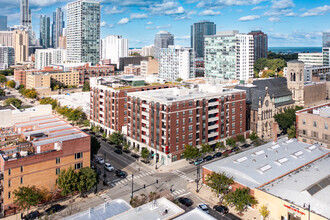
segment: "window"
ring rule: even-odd
[[[188,134],[190,135],[188,136],[190,141],[192,138],[192,134]]]
[[[60,157],[57,157],[56,160],[56,164],[59,164],[60,162]]]
[[[192,125],[189,126],[189,131],[192,131]]]
[[[177,111],[176,116],[177,117],[179,117],[179,113]]]
[[[193,113],[193,111],[191,110],[189,110],[189,115],[192,115]]]
[[[185,127],[182,127],[182,131],[184,134],[185,130]]]
[[[83,167],[83,163],[77,163],[76,165],[75,163],[75,168],[76,170],[82,168]]]
[[[20,184],[23,184],[23,177],[21,177],[20,180]]]
[[[183,117],[182,122],[184,125],[185,123],[185,119]]]
[[[180,150],[179,149],[179,146],[176,146],[176,151]]]
[[[176,134],[179,134],[179,128],[176,128]]]
[[[11,192],[9,190],[8,195],[8,199],[12,198],[11,197]]]
[[[185,111],[182,112],[183,116],[185,116]]]
[[[324,129],[328,130],[328,123],[324,123]]]
[[[23,172],[23,166],[21,166],[21,172]]]
[[[304,130],[302,131],[303,135],[306,135],[306,130]]]
[[[191,117],[188,119],[190,124],[191,122],[192,124],[192,117]]]
[[[306,120],[304,119],[302,119],[303,126],[304,125],[306,124]]]
[[[189,101],[189,106],[192,106],[193,104],[193,102],[191,101]]]
[[[174,155],[172,161],[173,162],[177,161],[177,155]]]
[[[313,121],[313,126],[316,127],[317,127],[317,125],[316,121]]]
[[[176,143],[180,142],[179,141],[179,138],[177,136],[176,138]]]
[[[183,142],[185,140],[185,136],[183,134],[182,139]]]
[[[176,125],[179,125],[179,120],[177,119],[176,121]]]
[[[59,175],[60,173],[60,168],[56,168],[56,175]]]
[[[8,180],[8,187],[11,187],[11,180]]]
[[[8,171],[8,175],[11,175],[11,168],[9,168]]]
[[[75,159],[79,159],[83,157],[83,153],[81,152],[79,153],[75,153]]]

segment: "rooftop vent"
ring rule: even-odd
[[[280,166],[281,165],[289,160],[287,159],[289,158],[283,157],[285,158],[282,158],[278,160],[277,159],[274,163]]]
[[[281,145],[278,144],[274,145],[268,148],[268,150],[274,150],[280,147],[280,146]]]
[[[257,156],[265,153],[265,152],[266,151],[263,150],[259,151],[252,153],[253,156]]]
[[[293,139],[290,139],[285,142],[288,143],[288,144],[293,142]]]
[[[257,169],[261,174],[262,174],[271,169],[272,167],[272,166],[268,164],[266,165],[265,165]]]
[[[247,157],[244,157],[234,160],[234,163],[240,163],[248,159]]]
[[[291,153],[291,157],[292,157],[296,159],[304,154],[303,151],[298,151],[296,152],[292,154]]]
[[[305,150],[309,152],[311,152],[317,148],[317,146],[316,145],[312,145],[305,148]]]

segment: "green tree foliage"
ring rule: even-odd
[[[258,59],[257,59],[254,65],[254,71],[258,73],[263,70],[264,70],[266,66],[270,71],[269,74],[273,74],[272,76],[276,75],[275,74],[275,72],[279,72],[279,71],[283,70],[284,67],[286,67],[286,63],[284,60],[280,59],[272,59],[260,58]]]
[[[230,185],[234,184],[234,182],[233,177],[229,177],[224,173],[218,173],[214,172],[210,175],[209,173],[206,177],[206,183],[212,190],[217,196],[226,194],[230,191],[229,190]]]
[[[92,136],[91,137],[91,151],[92,155],[96,155],[101,146],[100,143],[96,137]]]
[[[245,141],[244,135],[237,135],[237,140],[241,143],[245,143],[246,139]]]
[[[289,138],[296,138],[296,128],[293,124],[290,128],[289,127],[287,131],[288,137]]]
[[[298,53],[288,54],[284,54],[280,52],[279,53],[275,53],[270,51],[268,53],[268,59],[281,59],[287,62],[291,60],[297,60],[298,58]]]
[[[40,104],[44,105],[46,104],[50,104],[52,105],[52,109],[55,110],[56,107],[58,106],[57,101],[56,99],[53,99],[49,97],[47,97],[45,98],[40,100]]]
[[[208,144],[202,144],[201,147],[201,153],[204,154],[208,153],[212,151],[212,147]]]
[[[90,91],[90,82],[89,81],[85,81],[82,89],[83,92],[87,92]]]
[[[224,198],[227,204],[235,207],[235,210],[239,212],[242,212],[247,209],[248,205],[255,205],[258,203],[256,199],[252,196],[249,193],[249,188],[245,187],[247,188],[238,188],[234,191],[232,191],[225,195]]]
[[[193,147],[190,145],[185,145],[185,150],[184,148],[183,154],[184,158],[189,159],[194,159],[200,157],[201,153],[199,149],[197,147]]]
[[[3,84],[7,82],[7,78],[4,76],[6,75],[0,74],[0,84]]]
[[[224,146],[223,142],[217,142],[215,148],[218,149],[225,149],[225,144]]]
[[[86,119],[86,120],[83,121],[83,125],[86,127],[90,127],[90,121]]]
[[[274,117],[275,120],[278,124],[281,130],[282,129],[285,133],[287,130],[287,129],[291,127],[295,123],[296,119],[296,114],[295,116],[296,111],[300,110],[304,107],[297,106],[294,108],[287,109],[282,113],[276,114]]]
[[[147,159],[149,158],[149,152],[147,148],[142,148],[141,155],[142,158],[146,160]]]
[[[122,133],[120,132],[113,132],[109,137],[109,141],[113,143],[118,146],[121,146],[124,140],[124,137]]]
[[[21,94],[29,98],[35,98],[37,97],[37,93],[35,89],[30,89],[20,88],[19,91]]]
[[[226,204],[230,205],[235,206],[235,210],[239,212],[244,212],[242,211],[246,210],[249,205],[254,205],[258,204],[258,202],[254,197],[249,194],[250,193],[250,189],[246,187],[247,188],[237,188],[236,190],[229,193],[224,196],[224,198],[226,202]]]
[[[74,171],[72,167],[70,167],[66,170],[64,170],[60,172],[57,183],[59,187],[62,191],[61,192],[62,195],[67,195],[71,193],[72,195],[76,190],[77,192],[77,187],[79,178],[78,177],[78,173]]]
[[[82,194],[92,189],[97,183],[97,177],[96,172],[92,169],[88,167],[84,167],[79,170],[78,175],[77,190]]]
[[[232,147],[235,147],[236,145],[236,141],[232,138],[227,138],[226,140],[226,144]]]
[[[18,206],[21,210],[25,211],[31,209],[29,208],[35,206],[39,203],[44,199],[44,193],[39,189],[35,187],[37,186],[23,186],[21,187],[20,187],[13,192],[14,198],[14,204]]]
[[[177,78],[176,81],[178,82],[180,82],[184,79],[180,78]]]
[[[265,219],[269,216],[270,212],[267,207],[266,205],[262,205],[259,209],[259,212],[261,216]]]
[[[2,89],[0,89],[0,96],[5,96],[6,95],[4,90]]]
[[[8,106],[11,104],[17,108],[20,108],[22,103],[23,102],[19,99],[15,98],[9,98],[5,100],[5,104]]]
[[[75,109],[70,109],[70,112],[66,115],[65,115],[68,119],[69,120],[78,125],[80,125],[84,124],[84,120],[88,119],[87,118],[86,114],[83,111],[81,107],[79,107]]]
[[[12,68],[8,68],[10,69],[2,70],[1,69],[0,74],[3,75],[8,76],[12,76],[14,73],[14,69]]]
[[[257,132],[252,132],[250,136],[249,137],[251,141],[254,141],[258,139],[258,137],[256,133]]]
[[[16,82],[12,80],[7,82],[7,86],[10,88],[15,88],[16,84]]]

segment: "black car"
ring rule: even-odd
[[[179,202],[184,205],[188,207],[192,205],[193,203],[193,201],[191,199],[183,197],[182,197],[178,199]]]
[[[140,156],[136,154],[132,153],[131,155],[132,157],[137,159],[141,157]]]
[[[245,144],[240,147],[242,148],[247,148],[251,146],[251,144]]]
[[[116,170],[115,173],[117,177],[124,178],[126,177],[126,173],[125,172],[120,170]]]
[[[23,217],[24,220],[29,220],[36,219],[40,217],[40,215],[39,211],[34,211],[30,213]]]
[[[222,153],[220,152],[218,152],[212,156],[215,158],[217,158],[222,156]]]
[[[210,155],[207,156],[203,158],[204,162],[209,161],[213,159],[214,159],[214,157]]]
[[[228,214],[228,208],[224,206],[218,205],[217,205],[212,208],[218,212],[222,213],[223,214]]]
[[[240,150],[240,148],[236,146],[237,147],[235,147],[231,149],[233,151],[231,152],[236,152],[236,151]]]
[[[122,154],[122,151],[118,149],[114,150],[114,152],[118,154]]]
[[[62,210],[64,207],[63,206],[59,204],[56,204],[52,206],[45,211],[48,215],[49,215]]]

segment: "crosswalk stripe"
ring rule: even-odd
[[[191,194],[191,192],[189,192],[187,193],[178,195],[175,197],[179,197],[180,196],[181,197]]]

